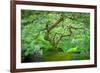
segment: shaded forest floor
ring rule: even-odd
[[[73,53],[75,54],[71,53],[63,52],[65,53],[61,52],[58,52],[60,53],[56,53],[48,54],[48,53],[43,55],[42,57],[43,61],[61,61],[74,60],[85,60],[90,58],[88,57],[87,57],[83,55],[83,56],[79,53]]]

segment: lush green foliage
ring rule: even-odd
[[[89,55],[90,49],[90,14],[88,13],[69,12],[62,12],[44,11],[26,10],[22,10],[21,13],[21,47],[22,53],[21,51],[22,57],[22,62],[26,62],[43,61],[53,61],[70,60],[80,60],[89,59],[90,57],[90,53]],[[30,59],[32,60],[27,60]]]

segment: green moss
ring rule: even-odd
[[[51,54],[47,54],[43,55],[43,60],[46,61],[60,61],[71,60],[72,58],[72,57],[70,53],[66,53],[58,52],[60,53]]]

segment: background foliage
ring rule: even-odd
[[[90,14],[88,13],[70,12],[62,12],[44,11],[26,10],[21,10],[21,58],[22,62],[33,62],[50,61],[73,60],[85,60],[90,58]]]

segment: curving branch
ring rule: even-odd
[[[44,31],[45,35],[44,34],[44,39],[48,41],[52,46],[52,48],[57,49],[59,47],[57,47],[59,43],[64,37],[68,37],[72,35],[73,33],[72,29],[76,29],[74,30],[81,29],[85,29],[81,27],[77,27],[69,25],[65,27],[62,26],[62,27],[64,30],[64,32],[60,33],[56,33],[52,36],[50,36],[51,30],[55,28],[56,28],[57,25],[60,25],[58,24],[64,20],[63,15],[61,15],[59,19],[53,24],[50,26],[48,24],[49,22],[46,23],[45,28],[41,30],[42,31]],[[39,33],[38,35],[37,33],[36,39],[40,34],[40,32]],[[68,33],[65,32],[66,28],[68,32]],[[59,36],[60,37],[57,36],[58,34]],[[70,19],[71,19],[71,18],[70,17]]]
[[[56,41],[56,47],[62,39],[62,38],[70,36],[73,34],[72,29],[78,30],[77,29],[84,29],[82,27],[67,26],[69,30],[69,34],[65,34],[65,33],[60,34],[61,36],[59,37],[59,39]],[[65,34],[65,35],[64,35]]]
[[[62,21],[64,20],[62,14],[59,19],[51,26],[45,28],[42,30],[48,30],[49,33],[53,28],[54,28]],[[46,25],[49,25],[47,23],[49,22],[47,22]]]
[[[48,41],[53,45],[55,44],[55,41],[54,41],[56,34],[55,35],[53,39],[51,38],[50,37],[50,31],[56,27],[62,20],[63,22],[63,19],[62,14],[59,19],[51,26],[50,25],[49,27],[47,22],[46,25],[44,29],[42,29],[47,31],[45,31],[45,35],[44,39]]]

